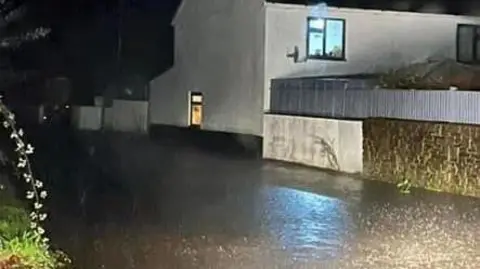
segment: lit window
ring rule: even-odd
[[[475,25],[459,24],[457,28],[457,61],[464,63],[480,63],[480,25]]]
[[[307,48],[308,58],[315,59],[320,59],[345,60],[345,20],[341,19],[332,19],[330,18],[326,19],[308,18],[308,25]]]

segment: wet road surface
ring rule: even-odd
[[[392,186],[374,182],[364,182],[346,177],[289,165],[230,157],[188,149],[176,149],[140,138],[118,137],[109,138],[114,179],[121,180],[131,196],[128,200],[117,193],[102,193],[101,199],[91,195],[87,212],[97,217],[87,221],[79,216],[56,212],[51,219],[53,239],[74,258],[76,265],[81,268],[156,268],[383,268],[480,268],[480,200],[417,191],[407,196],[399,195]]]

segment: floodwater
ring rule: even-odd
[[[52,217],[49,223],[52,239],[73,258],[78,268],[137,268],[141,269],[180,268],[433,268],[480,268],[480,200],[418,191],[406,196],[398,194],[393,186],[372,182],[364,182],[347,177],[295,166],[233,157],[186,148],[177,148],[150,141],[146,138],[114,135],[93,144],[99,145],[82,161],[64,157],[62,162],[72,162],[67,170],[76,170],[66,180],[75,182],[83,180],[82,186],[91,186],[87,195],[77,195],[65,186],[63,193],[53,191]],[[80,196],[85,197],[80,204]]]

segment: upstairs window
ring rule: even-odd
[[[480,25],[459,24],[457,27],[457,61],[462,63],[471,64],[480,64]]]
[[[308,18],[307,23],[307,58],[312,59],[341,60],[345,60],[345,20],[341,19],[323,18],[325,19],[317,18]]]

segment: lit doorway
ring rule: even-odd
[[[202,124],[203,116],[203,94],[200,92],[190,92],[189,95],[189,126],[195,128],[201,128]]]

